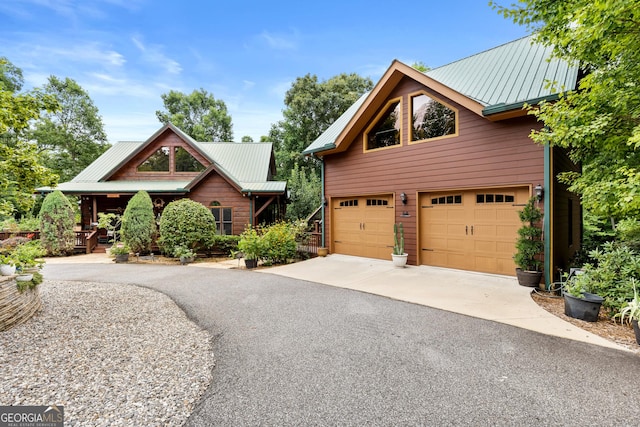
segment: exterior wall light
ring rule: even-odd
[[[541,201],[543,197],[544,193],[544,191],[543,187],[539,184],[534,187],[535,194],[538,201]]]
[[[400,199],[402,203],[406,205],[408,200],[406,193],[402,192],[400,195]]]

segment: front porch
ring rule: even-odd
[[[98,238],[98,230],[89,230],[85,231],[75,231],[75,238],[74,253],[79,254],[83,253],[88,254],[100,250],[95,250],[99,247]],[[0,240],[4,240],[13,237],[23,237],[31,239],[40,239],[40,231],[28,231],[12,232],[2,231],[0,234]]]

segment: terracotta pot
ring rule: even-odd
[[[324,247],[320,247],[317,249],[317,253],[319,257],[326,257],[328,254],[328,248]]]

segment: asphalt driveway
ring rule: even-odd
[[[44,267],[47,280],[75,280],[135,284],[156,289],[170,296],[192,319],[215,337],[214,349],[216,360],[213,382],[187,424],[194,426],[297,425],[572,425],[605,424],[636,425],[640,415],[640,394],[636,393],[640,378],[640,358],[631,353],[540,334],[532,331],[377,296],[296,279],[248,271],[142,264],[54,264]]]

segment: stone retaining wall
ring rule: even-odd
[[[18,292],[15,276],[0,276],[0,332],[9,329],[14,326],[23,323],[32,317],[41,307],[41,301],[38,286],[34,289],[27,289],[22,292]]]

